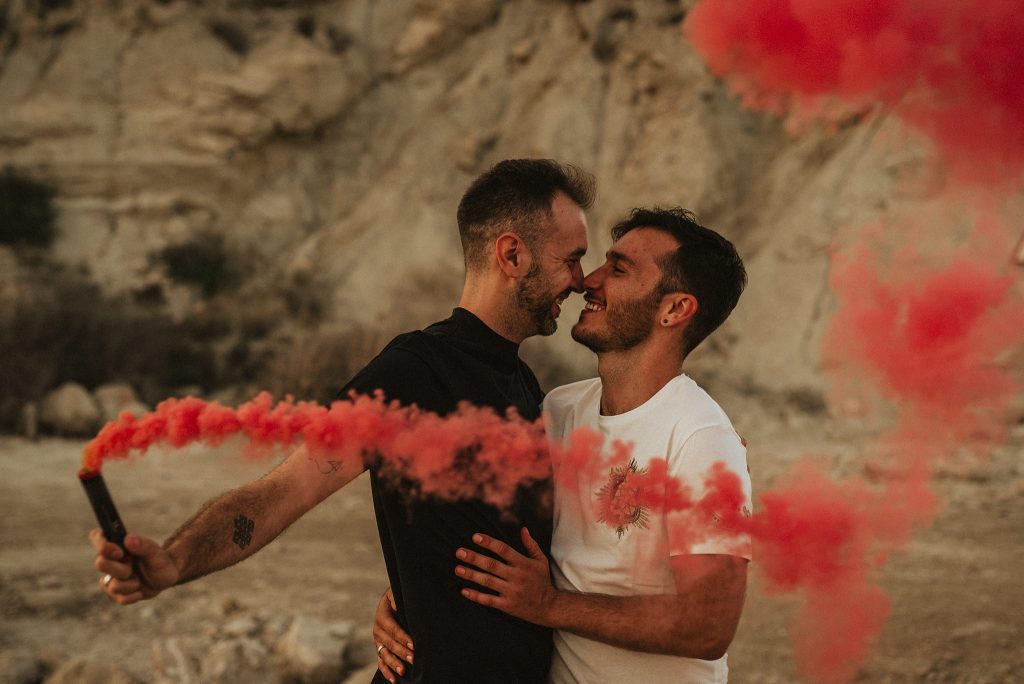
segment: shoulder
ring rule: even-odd
[[[681,375],[671,380],[661,398],[660,410],[666,414],[665,418],[675,424],[677,433],[684,433],[683,437],[701,430],[715,427],[722,428],[728,432],[734,432],[731,420],[718,403],[702,388],[694,381],[686,375]]]
[[[388,400],[395,399],[404,404],[416,403],[422,405],[421,394],[436,384],[436,373],[430,359],[431,344],[426,335],[420,331],[401,334],[394,339],[350,380],[340,390],[337,398],[346,398],[349,393],[370,394],[380,389]]]
[[[591,378],[558,387],[550,391],[546,396],[543,403],[543,409],[546,415],[556,424],[561,422],[566,414],[579,404],[594,396],[600,397],[601,387],[601,382],[599,378]]]

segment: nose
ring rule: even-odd
[[[582,293],[584,290],[584,280],[583,271],[581,266],[577,261],[572,271],[572,279],[569,287],[576,293]]]
[[[601,287],[604,279],[604,268],[603,266],[593,271],[584,278],[583,283],[583,288],[587,291],[592,291]]]

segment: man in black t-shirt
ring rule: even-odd
[[[463,583],[452,574],[451,557],[473,532],[483,531],[521,550],[520,527],[529,527],[547,552],[552,530],[546,484],[521,489],[512,510],[501,511],[480,502],[410,501],[406,493],[379,479],[377,462],[336,462],[325,474],[301,446],[264,478],[221,496],[194,516],[163,544],[132,533],[124,545],[136,558],[137,571],[97,529],[91,533],[102,590],[115,602],[126,604],[154,597],[165,589],[234,564],[262,548],[299,517],[368,468],[371,472],[373,497],[386,566],[393,590],[397,617],[417,645],[411,667],[396,659],[410,654],[401,647],[377,650],[382,668],[374,680],[395,679],[392,670],[405,681],[450,683],[469,682],[543,682],[550,664],[550,631],[466,601],[459,595]],[[543,394],[534,375],[518,355],[519,344],[529,336],[554,333],[562,301],[573,292],[582,292],[581,258],[587,249],[585,211],[593,202],[593,178],[577,169],[546,160],[511,160],[500,163],[475,180],[459,203],[458,223],[466,264],[466,278],[460,302],[450,318],[395,339],[342,389],[342,395],[383,390],[386,397],[442,414],[452,412],[462,400],[503,412],[511,406],[527,419],[537,418]],[[231,531],[241,517],[251,533],[244,543],[232,543]]]

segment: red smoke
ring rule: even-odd
[[[870,572],[933,518],[936,503],[928,485],[933,461],[965,449],[981,454],[1007,436],[1012,402],[1020,391],[1020,381],[1004,369],[1024,339],[1024,305],[1012,289],[1017,279],[1005,273],[1010,246],[991,206],[981,206],[968,244],[954,248],[931,231],[927,249],[918,249],[913,236],[923,231],[892,225],[869,227],[857,243],[834,256],[830,282],[840,307],[825,337],[823,356],[832,384],[830,404],[876,408],[876,415],[891,417],[890,427],[873,447],[882,479],[875,487],[854,479],[835,484],[806,464],[797,469],[784,486],[760,495],[761,509],[753,518],[756,560],[773,585],[780,590],[804,589],[805,600],[796,630],[795,647],[800,672],[810,681],[850,681],[889,612],[888,599],[870,583]],[[1001,195],[1016,188],[1024,166],[1024,16],[1017,1],[1004,0],[701,0],[686,19],[685,32],[712,71],[742,96],[746,105],[805,120],[881,110],[899,117],[930,140],[948,177]],[[908,245],[890,256],[879,248],[894,235],[904,235]],[[952,216],[963,211],[963,197],[949,200]]]
[[[946,0],[703,0],[690,12],[684,31],[715,74],[727,80],[751,106],[808,115],[830,109],[861,110],[880,104],[925,134],[935,143],[955,172],[985,181],[1002,181],[1018,174],[1024,163],[1024,107],[1024,17],[1018,0],[975,0],[971,2],[950,2]]]
[[[128,458],[132,451],[144,452],[152,445],[165,444],[178,448],[197,441],[214,446],[233,436],[243,435],[256,452],[304,443],[314,457],[352,462],[379,456],[382,460],[381,477],[415,482],[417,496],[451,500],[478,499],[506,509],[514,499],[518,485],[550,478],[550,460],[542,423],[525,421],[512,412],[503,417],[491,410],[464,405],[448,417],[386,403],[382,397],[355,397],[350,401],[336,401],[328,408],[312,403],[287,400],[275,404],[269,394],[262,393],[236,410],[193,398],[165,400],[154,411],[138,419],[127,412],[103,428],[84,450],[83,468],[98,471],[106,459]]]
[[[834,256],[830,283],[841,304],[824,342],[824,358],[833,365],[833,403],[841,405],[845,396],[856,394],[866,379],[872,379],[885,399],[900,406],[899,424],[886,440],[898,448],[914,447],[916,457],[928,461],[950,453],[952,446],[977,444],[982,448],[1005,440],[1009,428],[1012,400],[1020,390],[1020,381],[1000,365],[1024,342],[1024,303],[1012,290],[1017,278],[1004,272],[1009,242],[1001,238],[993,215],[979,221],[970,240],[937,265],[911,245],[895,253],[887,270],[877,265],[884,261],[872,238]],[[871,237],[880,231],[868,230]]]

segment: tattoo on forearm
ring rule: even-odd
[[[313,461],[319,473],[327,475],[331,474],[339,470],[342,465],[340,461],[333,460],[329,460],[325,462],[315,458],[311,458],[308,460]]]
[[[234,532],[232,541],[242,549],[244,549],[252,542],[252,534],[254,530],[254,521],[248,518],[244,515],[237,515],[234,520]]]

